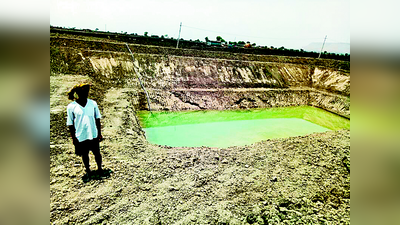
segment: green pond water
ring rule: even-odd
[[[350,129],[350,120],[341,117],[321,109],[308,106],[300,106],[296,107],[275,108],[263,109],[215,111],[213,110],[205,111],[161,112],[156,112],[140,111],[138,114],[142,128],[145,130],[147,140],[151,143],[176,147],[197,147],[201,146],[218,147],[241,146],[250,144],[267,139],[282,138],[305,135],[317,132],[323,132],[331,130]]]

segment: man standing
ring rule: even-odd
[[[103,174],[102,165],[102,157],[100,153],[99,142],[101,142],[103,138],[101,134],[101,126],[100,121],[101,115],[98,106],[96,102],[88,98],[90,88],[90,84],[85,83],[83,84],[75,85],[68,94],[68,99],[73,100],[67,107],[67,123],[75,148],[75,154],[82,157],[82,160],[86,169],[86,173],[83,179],[87,181],[90,179],[91,173],[89,162],[89,151],[91,150],[94,154],[98,169],[98,174]]]

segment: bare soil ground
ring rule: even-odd
[[[84,174],[84,168],[80,158],[75,155],[72,142],[68,137],[65,121],[65,108],[68,103],[65,94],[71,83],[90,80],[87,76],[51,76],[51,132],[50,155],[50,224],[240,224],[350,224],[350,130],[335,131],[285,139],[268,140],[243,147],[233,147],[220,149],[204,147],[194,148],[176,148],[148,144],[137,125],[134,108],[128,98],[130,90],[122,88],[110,88],[100,94],[94,92],[92,97],[99,102],[103,116],[102,122],[105,139],[101,144],[104,167],[113,171],[110,178],[84,183],[81,178]],[[91,153],[91,168],[96,169],[94,158]]]

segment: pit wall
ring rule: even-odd
[[[156,111],[202,110],[229,110],[240,109],[261,108],[282,107],[308,105],[318,107],[347,118],[350,118],[350,102],[348,97],[310,89],[270,89],[261,88],[257,89],[203,89],[183,90],[161,91],[154,89],[147,90],[149,94],[151,110]],[[147,109],[146,100],[144,93],[140,92],[132,99],[136,109]]]
[[[338,69],[322,67],[307,64],[251,61],[176,56],[170,55],[144,54],[138,53],[134,54],[134,63],[130,54],[123,52],[109,52],[65,47],[61,46],[53,46],[51,54],[51,67],[52,73],[60,73],[89,75],[103,85],[110,87],[132,88],[138,94],[131,96],[136,109],[147,109],[145,96],[138,82],[137,74],[139,74],[149,94],[152,110],[184,110],[257,108],[308,105],[316,106],[349,118],[350,114],[350,77],[349,73]]]

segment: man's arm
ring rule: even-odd
[[[96,125],[98,133],[98,138],[100,143],[103,139],[101,132],[101,124],[100,119],[96,119]]]
[[[79,142],[77,138],[76,138],[74,125],[69,125],[71,126],[68,126],[70,133],[70,135],[73,141],[74,146],[75,145]]]

